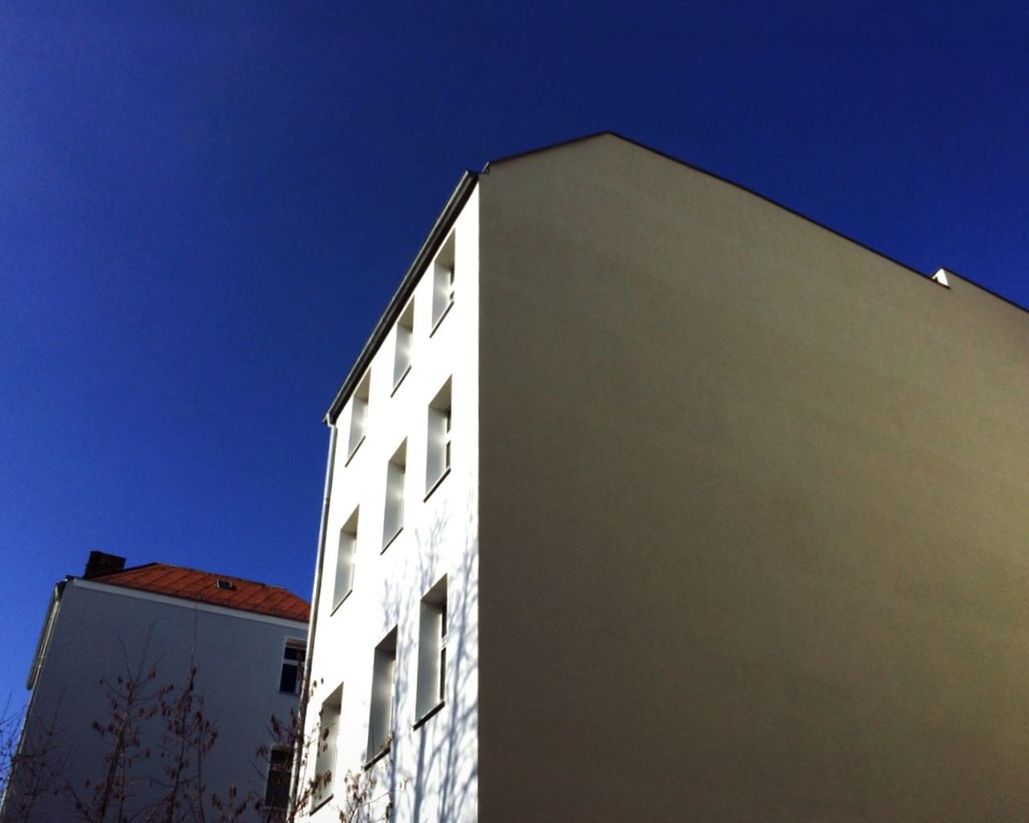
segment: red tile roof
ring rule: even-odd
[[[245,611],[305,622],[309,620],[310,604],[283,588],[227,576],[159,563],[150,563],[111,574],[89,578],[96,582],[136,589]]]

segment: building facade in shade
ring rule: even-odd
[[[307,734],[320,742],[306,772],[329,776],[303,810],[315,821],[334,819],[355,776],[371,785],[369,811],[401,821],[853,821],[1029,819],[1029,347],[1026,312],[945,269],[927,277],[745,189],[609,133],[494,162],[462,178],[329,409],[330,447],[310,646],[313,680]]]
[[[249,802],[242,821],[269,821],[286,808],[289,794],[289,739],[277,738],[269,727],[273,715],[287,722],[298,704],[306,652],[308,603],[279,587],[160,563],[124,568],[124,558],[93,551],[83,576],[69,576],[55,586],[27,684],[31,692],[18,753],[0,816],[3,823],[97,819],[102,795],[109,797],[107,817],[129,820],[204,819],[218,818],[211,796]],[[168,770],[182,764],[173,815],[168,800],[174,780]],[[135,718],[127,734],[116,732],[126,712]],[[193,671],[192,703],[175,702],[187,691]],[[210,726],[204,733],[194,721],[198,709]],[[183,722],[184,733],[171,733],[169,722]],[[196,744],[203,739],[210,743],[202,753]],[[118,757],[112,757],[120,740],[125,742]]]

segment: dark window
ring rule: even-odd
[[[279,691],[298,695],[302,685],[304,664],[306,652],[304,647],[295,641],[287,641],[284,652],[280,677]]]
[[[287,747],[275,746],[269,752],[269,764],[264,802],[267,809],[283,811],[287,809],[289,799],[291,764],[290,752]]]

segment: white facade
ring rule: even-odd
[[[118,678],[144,680],[153,672],[143,691],[152,696],[157,688],[173,684],[181,691],[196,666],[196,695],[202,699],[202,712],[217,731],[217,739],[203,760],[203,779],[208,800],[212,793],[226,799],[234,786],[239,798],[265,799],[268,758],[257,751],[276,742],[268,727],[273,715],[287,722],[298,696],[282,684],[285,647],[302,648],[306,641],[307,623],[72,576],[56,587],[29,682],[32,689],[21,750],[32,757],[41,752],[54,772],[27,815],[10,796],[0,817],[6,823],[25,820],[60,821],[77,819],[75,795],[88,804],[107,769],[112,736],[101,739],[93,725],[112,722],[113,712],[103,680],[119,688]],[[140,722],[140,744],[134,751],[135,763],[126,770],[126,815],[143,815],[165,791],[157,784],[165,778],[160,752],[166,723],[160,714]],[[267,819],[252,809],[242,819],[252,821]],[[11,782],[16,793],[19,785],[19,765]],[[208,801],[206,814],[216,817]],[[137,705],[154,705],[149,698]]]
[[[373,819],[381,818],[390,804],[395,821],[472,821],[477,816],[478,590],[477,498],[478,432],[478,197],[473,190],[445,240],[429,261],[383,344],[362,372],[353,375],[355,388],[333,425],[321,551],[315,585],[312,637],[311,695],[307,711],[307,737],[321,741],[304,777],[331,771],[330,785],[304,809],[315,822],[336,820],[340,809],[348,809],[347,782],[357,775]]]

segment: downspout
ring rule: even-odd
[[[317,625],[327,526],[329,511],[338,429],[326,416],[325,421],[330,429],[330,441],[326,469],[321,520],[319,529],[317,561],[314,582],[305,661],[305,669],[303,673],[296,745],[302,748],[305,742],[307,706],[310,696],[311,683],[309,675],[313,669],[313,649]],[[294,802],[299,789],[300,769],[303,753],[300,748],[294,751],[294,766],[291,781],[290,804]]]

